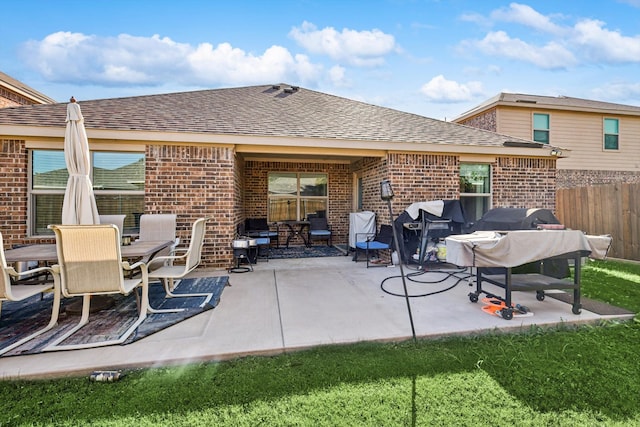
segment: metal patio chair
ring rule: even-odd
[[[58,291],[64,297],[82,296],[82,314],[78,324],[43,349],[43,351],[89,348],[123,343],[145,319],[150,310],[148,299],[148,278],[146,264],[139,262],[131,265],[126,261],[121,261],[120,236],[117,226],[110,224],[100,225],[53,225],[49,227],[55,232],[58,263],[52,267],[54,280]],[[135,293],[138,304],[138,317],[119,338],[112,340],[65,345],[61,343],[89,323],[91,297],[95,295],[121,294],[127,295]],[[142,276],[135,278],[125,278],[124,272],[139,268]],[[141,288],[141,297],[135,292],[137,288]]]
[[[140,216],[140,226],[139,241],[171,241],[175,242],[172,246],[159,252],[156,256],[172,256],[181,239],[176,237],[176,229],[177,215],[173,214],[144,214]],[[149,263],[150,258],[143,258],[141,262]]]
[[[29,277],[34,274],[52,273],[52,269],[48,267],[39,267],[22,272],[18,272],[12,267],[8,266],[5,258],[2,233],[0,234],[0,315],[3,301],[22,301],[33,296],[46,292],[54,291],[54,295],[51,315],[50,320],[46,326],[15,342],[0,349],[0,355],[20,346],[33,339],[54,327],[57,323],[59,313],[60,301],[60,294],[55,289],[55,283],[50,282],[46,283],[32,284],[13,284],[11,279],[18,280],[24,277]]]
[[[370,251],[379,255],[379,251],[384,250],[389,251],[389,263],[375,264],[372,266],[384,266],[391,265],[392,259],[393,229],[391,225],[382,224],[380,227],[380,231],[376,234],[367,233],[366,240],[356,242],[356,253],[353,261],[358,261],[358,251],[365,251],[367,269],[370,267]]]
[[[150,279],[160,279],[164,286],[167,297],[171,298],[180,297],[203,297],[205,298],[199,307],[202,307],[210,301],[213,295],[212,293],[174,293],[175,283],[175,279],[181,279],[198,267],[201,261],[202,250],[206,228],[206,224],[209,218],[199,218],[193,223],[189,246],[186,249],[176,248],[174,255],[154,257],[149,264],[150,270],[148,274]]]
[[[332,243],[332,232],[326,217],[313,217],[308,219],[309,220],[308,241],[310,247],[313,241],[318,240],[326,240],[329,247]]]

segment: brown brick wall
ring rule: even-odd
[[[559,169],[557,175],[557,185],[558,189],[562,189],[595,185],[599,185],[619,183],[627,183],[629,184],[640,183],[640,172],[624,171],[604,171],[582,170],[577,170]]]
[[[379,223],[389,223],[388,207],[380,198],[380,181],[390,178],[395,195],[392,204],[394,217],[400,214],[406,207],[415,202],[441,199],[446,200],[459,199],[459,160],[458,156],[444,155],[393,153],[388,156],[388,160],[369,159],[355,165],[363,175],[364,189],[364,209],[376,212],[379,218]],[[555,159],[535,159],[502,157],[492,164],[493,207],[536,207],[554,210],[555,206],[555,186],[556,178]]]
[[[2,198],[2,208],[0,212],[0,231],[3,235],[4,249],[9,249],[15,244],[23,244],[27,243],[25,236],[27,231],[27,188],[28,184],[27,175],[28,158],[24,140],[2,140],[0,148],[0,194]],[[29,239],[29,243],[35,243],[33,239]]]
[[[363,210],[369,210],[375,212],[378,217],[378,224],[389,223],[388,204],[380,199],[380,182],[386,179],[390,180],[395,195],[392,201],[392,208],[395,217],[413,202],[440,199],[453,199],[458,197],[459,165],[458,156],[391,153],[384,159],[368,158],[354,165],[354,170],[359,172],[363,179]]]
[[[0,108],[12,107],[24,105],[31,105],[35,103],[27,98],[10,91],[4,88],[0,88]]]
[[[146,147],[145,213],[176,213],[178,217],[178,235],[187,243],[193,221],[200,216],[208,216],[212,218],[207,228],[203,258],[203,265],[222,268],[230,267],[232,260],[231,242],[235,235],[236,227],[244,218],[265,216],[267,211],[267,175],[269,171],[327,172],[329,179],[329,219],[335,234],[335,243],[345,243],[348,237],[349,215],[352,210],[353,171],[363,177],[364,192],[363,209],[374,211],[379,216],[378,224],[390,222],[387,204],[380,199],[380,181],[390,179],[396,195],[391,204],[397,217],[411,202],[440,199],[455,199],[459,197],[459,160],[457,156],[426,154],[390,153],[386,158],[365,158],[352,165],[341,163],[243,161],[230,147],[154,145]],[[556,160],[500,157],[492,166],[493,205],[505,207],[537,207],[555,209]],[[51,238],[26,238],[27,210],[27,153],[23,141],[2,140],[0,163],[0,190],[3,202],[0,218],[6,249],[14,244],[52,242]],[[283,242],[286,237],[286,230],[281,230]],[[303,244],[296,240],[293,244]]]
[[[245,184],[244,179],[245,173],[244,162],[236,153],[234,161],[236,166],[234,173],[234,208],[233,212],[234,230],[238,230],[238,226],[244,221],[244,204]]]
[[[494,108],[471,118],[461,121],[460,124],[472,127],[486,130],[496,132],[497,130],[497,116],[496,109]]]
[[[556,176],[555,159],[536,159],[500,157],[493,166],[493,207],[541,208],[555,210],[555,194]]]
[[[403,209],[416,201],[421,201],[458,198],[459,192],[459,161],[457,156],[449,155],[414,154],[397,153],[389,155],[389,175],[395,192],[394,205]]]
[[[287,162],[276,162],[251,160],[245,162],[244,170],[245,193],[244,197],[245,217],[267,217],[267,189],[269,172],[304,172],[327,173],[329,197],[328,208],[328,220],[333,232],[333,243],[338,244],[346,242],[348,237],[348,228],[349,214],[352,210],[352,177],[350,165],[341,163]],[[287,229],[280,227],[280,242],[285,242],[287,235]],[[302,239],[291,240],[291,245],[303,245]]]
[[[237,177],[235,171],[235,156],[232,148],[200,146],[160,146],[154,145],[146,147],[145,209],[145,213],[174,213],[178,215],[178,234],[184,244],[188,242],[192,224],[195,219],[205,216],[211,217],[206,230],[202,264],[206,266],[219,267],[229,267],[232,256],[230,249],[235,230],[234,212],[237,205]]]

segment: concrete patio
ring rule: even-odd
[[[252,273],[228,273],[223,270],[197,270],[195,276],[229,275],[231,287],[225,288],[218,307],[128,345],[0,358],[0,376],[4,379],[84,375],[96,370],[108,370],[132,367],[149,367],[200,361],[214,361],[249,355],[269,355],[320,345],[372,341],[411,340],[412,332],[405,298],[386,294],[380,286],[383,279],[395,276],[385,282],[385,289],[402,295],[403,290],[399,267],[365,268],[364,262],[355,263],[347,256],[337,257],[276,260],[258,263]],[[496,330],[507,331],[527,330],[531,325],[552,325],[560,323],[585,323],[618,316],[601,316],[585,310],[579,315],[572,314],[570,305],[551,298],[537,302],[534,292],[515,292],[514,302],[530,307],[532,314],[508,320],[482,312],[482,303],[471,303],[467,295],[472,289],[468,280],[461,280],[454,288],[434,295],[410,299],[416,335],[421,338],[458,334],[470,334]],[[409,294],[424,294],[448,288],[459,280],[438,272],[430,272],[420,276],[417,280],[433,283],[446,278],[442,283],[420,284],[407,280]],[[495,291],[499,296],[503,291],[497,287]],[[405,274],[413,272],[405,267]]]

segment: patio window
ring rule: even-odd
[[[604,120],[604,150],[618,150],[619,146],[619,123],[618,119],[606,118]]]
[[[268,218],[269,222],[306,220],[311,216],[326,216],[328,203],[328,179],[327,174],[317,173],[306,173],[274,172],[268,174]]]
[[[460,201],[463,207],[467,221],[472,222],[476,221],[491,208],[491,194],[490,165],[486,164],[460,164]]]
[[[550,140],[550,119],[549,114],[545,114],[533,113],[533,141],[540,142],[545,144],[549,144]]]
[[[144,195],[145,161],[144,153],[95,151],[91,153],[92,165],[90,177],[93,185],[98,210],[100,214],[125,214],[125,232],[133,233],[139,230],[139,215],[144,212]],[[61,220],[62,206],[68,175],[63,150],[31,150],[30,155],[29,216],[29,234],[33,236],[44,235],[51,235],[52,231],[46,227],[50,224],[59,224]]]

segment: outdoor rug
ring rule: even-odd
[[[345,251],[333,246],[319,245],[310,247],[302,246],[291,246],[288,248],[284,247],[276,248],[272,248],[269,257],[272,259],[306,258],[317,257],[324,257],[345,256]]]
[[[175,313],[158,313],[148,314],[146,319],[127,340],[125,344],[136,341],[203,312],[214,308],[219,302],[223,290],[228,283],[229,276],[207,277],[180,280],[173,293],[213,293],[211,301],[203,307],[199,307],[205,297],[166,298],[163,286],[158,283],[150,283],[149,296],[151,306],[158,309],[185,308],[186,310]],[[47,324],[50,318],[53,294],[48,293],[41,299],[39,295],[20,302],[3,302],[0,321],[0,348],[7,346]],[[114,307],[90,314],[88,324],[64,341],[65,345],[109,340],[119,337],[137,318],[136,296],[132,294],[128,296],[116,295],[111,296],[115,301]],[[64,307],[79,301],[80,297],[63,299],[58,325],[40,336],[6,353],[1,357],[39,353],[49,343],[77,324],[80,319],[80,314],[67,314]]]
[[[582,297],[581,296],[580,301],[583,309],[600,315],[632,315],[636,313],[629,310],[622,308],[603,302]],[[572,305],[573,299],[573,293],[563,292],[548,292],[544,295]]]

